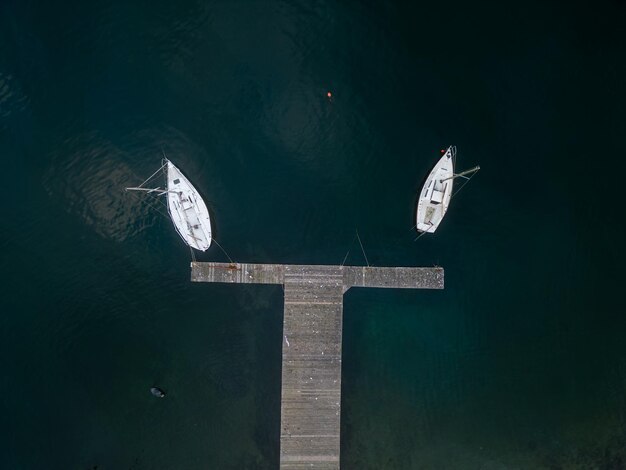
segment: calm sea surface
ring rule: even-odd
[[[81,1],[1,0],[0,5],[0,151],[3,197],[0,227],[0,469],[277,469],[279,456],[280,368],[282,333],[281,287],[190,284],[189,252],[165,216],[122,188],[139,183],[160,165],[161,149],[192,179],[211,207],[217,240],[236,261],[340,264],[358,230],[372,265],[440,265],[446,269],[446,291],[351,290],[345,297],[342,417],[342,469],[626,469],[626,319],[624,312],[624,223],[626,7],[624,1],[523,3],[242,1]],[[483,169],[457,196],[437,234],[413,242],[415,194],[442,147],[457,144],[459,168],[480,164]],[[357,243],[352,244],[347,264],[365,263]],[[227,260],[215,244],[200,260]],[[154,384],[168,391],[164,401],[149,395]]]

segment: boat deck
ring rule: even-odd
[[[173,163],[167,160],[167,174],[168,190],[167,195],[168,211],[178,233],[189,246],[201,251],[205,251],[211,246],[212,238],[210,216],[206,205],[192,184]]]
[[[192,262],[191,281],[198,282],[241,283],[254,284],[282,284],[284,288],[284,317],[283,324],[280,470],[314,469],[335,470],[340,468],[341,362],[343,295],[350,287],[409,288],[443,289],[445,272],[440,268],[327,266],[322,265],[241,264]]]

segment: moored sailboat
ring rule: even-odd
[[[432,233],[436,231],[447,211],[451,199],[453,195],[453,181],[458,177],[468,178],[465,175],[476,172],[481,168],[478,166],[454,175],[454,168],[456,153],[456,146],[450,146],[444,151],[441,157],[431,170],[421,190],[418,201],[416,217],[416,228],[419,232],[428,233]]]
[[[204,201],[196,189],[184,175],[172,162],[165,158],[162,167],[140,186],[125,188],[129,191],[141,191],[159,196],[166,195],[169,215],[178,233],[188,246],[200,251],[205,251],[210,247],[212,240],[211,222],[208,209]],[[165,172],[166,182],[166,188],[147,188],[143,186],[161,170]]]

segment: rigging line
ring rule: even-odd
[[[140,202],[144,202],[148,200],[153,201],[152,203],[145,202],[147,205],[155,210],[159,211],[158,205],[161,205],[165,209],[169,210],[168,205],[159,197],[166,193],[161,192],[155,196],[151,195],[149,198],[145,197],[143,198],[136,193],[137,192],[132,192],[134,197],[140,200]]]
[[[462,185],[455,191],[451,197],[451,199],[462,190],[465,185],[478,173],[476,172],[475,172],[465,181],[464,181],[463,185]]]
[[[141,199],[139,195],[135,194],[135,195],[140,201],[141,202],[146,204],[151,209],[156,211],[166,218],[171,219],[169,215],[162,211],[162,209],[158,206],[159,202],[163,202],[158,199],[157,195],[156,203],[154,198],[150,197]],[[167,209],[166,205],[164,207]]]
[[[215,238],[212,239],[224,253],[227,257],[231,263],[235,263],[225,250],[217,241]]]
[[[154,210],[164,217],[166,218],[170,218],[169,216],[162,212],[162,210],[154,204],[147,201],[146,198],[139,198],[141,197],[136,194],[137,193],[131,192],[136,199],[141,203],[145,203],[150,209]]]
[[[160,215],[166,219],[171,220],[171,216],[168,214],[164,212],[156,205],[144,199],[145,200],[140,200],[141,203],[145,203],[146,206],[151,210],[155,211]]]
[[[133,169],[129,169],[130,174],[137,180],[141,180],[141,176],[140,178],[134,171],[131,170]]]
[[[166,162],[149,177],[142,183],[137,187],[141,187],[145,184],[156,175],[160,171],[168,164]]]
[[[167,163],[163,165],[157,171],[157,172],[150,176],[150,178],[143,183],[141,184],[146,184],[147,182],[152,180],[152,179],[160,176],[164,176],[165,178],[164,184],[166,188],[168,184],[167,181],[167,177],[165,174],[165,172],[164,167],[165,167]],[[159,172],[160,172],[160,174],[156,174]]]
[[[159,197],[161,195],[157,195],[156,199],[157,203],[158,204],[162,205],[165,209],[169,210],[168,205],[165,203],[163,199]]]
[[[345,262],[346,261],[352,246],[356,237],[357,236],[354,236],[349,246],[349,248],[341,264],[341,266],[344,266]]]
[[[191,246],[189,246],[190,251],[192,260],[194,262],[196,262],[196,259],[195,254]]]
[[[369,268],[370,265],[367,256],[366,256],[364,248],[357,230],[356,231],[356,235],[360,245],[365,258],[366,262]]]

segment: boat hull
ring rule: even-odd
[[[444,154],[434,166],[428,176],[420,192],[417,209],[416,218],[416,227],[419,232],[426,232],[431,233],[435,232],[443,219],[448,208],[452,194],[453,184],[454,179],[446,179],[454,176],[454,164],[455,148],[451,145]]]
[[[168,211],[178,233],[189,246],[200,251],[205,251],[210,247],[212,240],[211,222],[208,209],[202,198],[194,187],[178,168],[167,160],[167,191]]]

